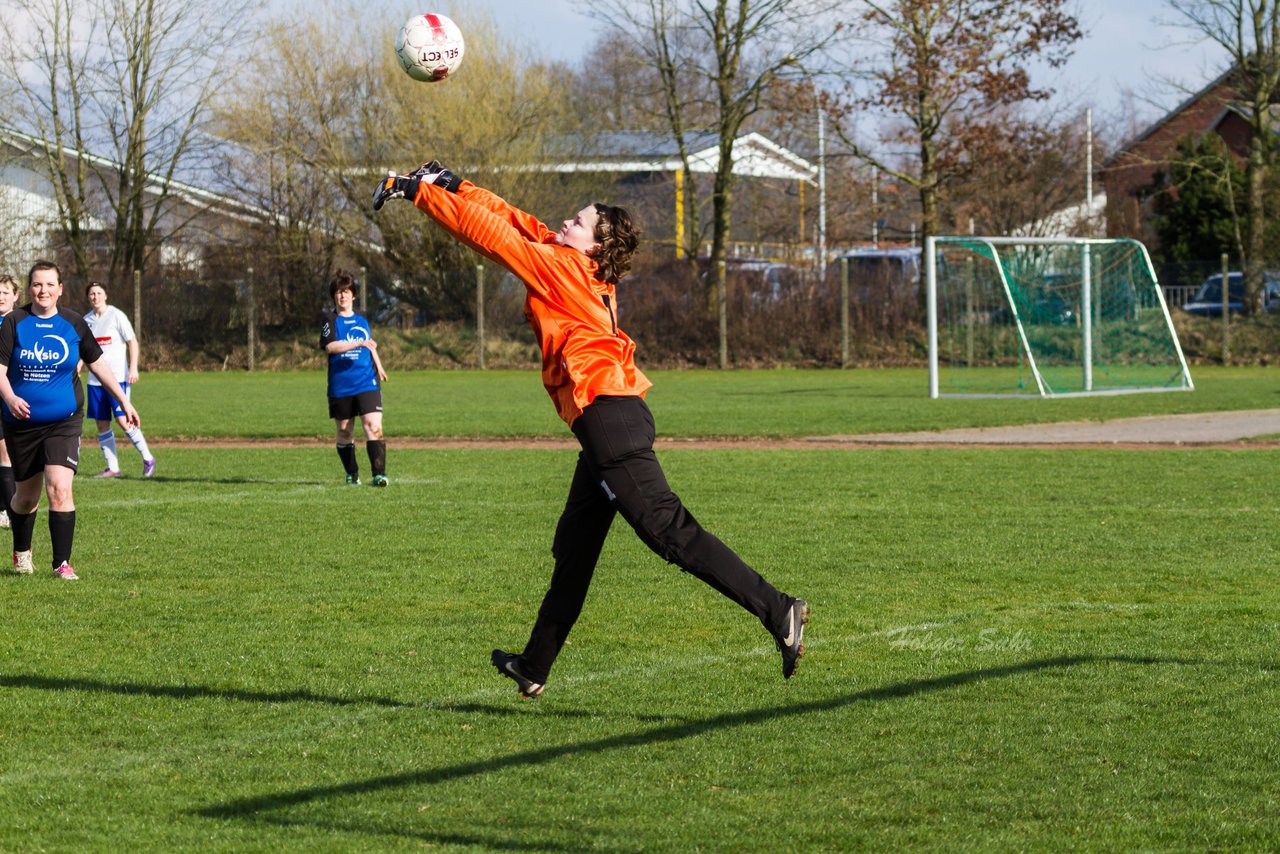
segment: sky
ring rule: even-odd
[[[1188,31],[1156,23],[1174,18],[1166,0],[1077,0],[1081,22],[1086,34],[1065,67],[1036,78],[1036,84],[1054,87],[1064,104],[1093,107],[1100,120],[1129,114],[1131,121],[1147,122],[1164,114],[1223,70],[1224,54],[1207,44],[1195,44]],[[446,0],[436,5],[457,20],[465,17],[467,8],[487,7],[498,26],[545,57],[576,62],[581,60],[597,35],[599,25],[586,14],[588,3],[583,0],[471,0],[450,3]],[[456,7],[456,14],[450,13],[446,6]],[[1168,85],[1171,79],[1181,86]]]

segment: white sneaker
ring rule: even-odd
[[[10,520],[7,511],[0,510],[0,529],[10,529]]]
[[[18,574],[33,574],[32,551],[30,550],[18,552],[13,552],[13,571]]]

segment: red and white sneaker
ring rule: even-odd
[[[77,580],[79,579],[74,570],[67,561],[63,561],[61,565],[53,570],[53,575],[64,580]]]
[[[13,552],[13,571],[17,574],[33,574],[32,552],[29,550],[18,552]]]

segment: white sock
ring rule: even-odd
[[[112,430],[110,429],[98,434],[98,439],[100,447],[105,457],[107,468],[113,471],[119,471],[119,464],[117,452],[115,436]]]
[[[135,427],[125,430],[126,434],[140,453],[144,461],[151,461],[153,457],[149,450],[147,443],[140,428]]]

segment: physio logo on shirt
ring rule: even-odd
[[[38,339],[28,348],[21,348],[19,352],[19,359],[25,362],[38,364],[43,367],[56,367],[66,362],[70,355],[71,349],[67,341],[60,336],[51,333],[47,333]]]
[[[367,329],[357,325],[353,325],[346,330],[345,340],[349,342],[367,340],[371,337]],[[357,348],[348,351],[342,354],[343,358],[352,361],[359,361],[365,358],[365,354],[360,351],[364,348]]]

